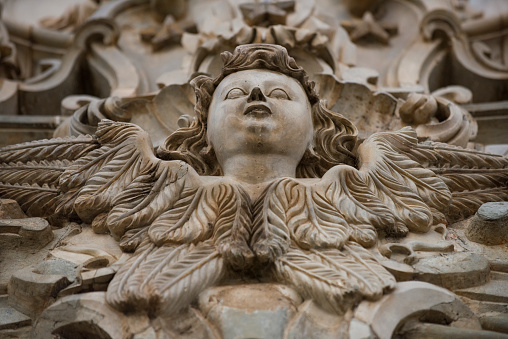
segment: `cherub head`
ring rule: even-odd
[[[200,175],[223,175],[221,163],[233,150],[224,148],[255,147],[257,143],[265,143],[277,153],[277,145],[286,145],[288,150],[296,153],[296,177],[307,178],[321,177],[328,169],[339,164],[355,165],[355,158],[352,152],[358,133],[356,127],[343,116],[327,109],[324,101],[320,101],[315,89],[315,85],[282,46],[265,44],[239,45],[233,53],[226,52],[222,53],[224,64],[221,74],[214,79],[206,76],[198,76],[192,82],[196,92],[195,112],[197,117],[189,127],[179,129],[167,138],[158,150],[158,156],[167,160],[182,160],[190,164]],[[239,118],[248,115],[248,126],[233,120],[216,121],[224,117],[223,110],[232,110],[237,109]],[[273,123],[273,131],[266,117],[272,114],[271,110],[284,111],[291,119],[282,120]],[[223,140],[223,133],[228,133],[236,139],[228,143]],[[290,116],[289,107],[295,107],[295,116]],[[258,139],[248,136],[253,133],[258,133]],[[281,82],[275,86],[273,82]],[[298,101],[293,103],[286,100]]]

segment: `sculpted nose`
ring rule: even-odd
[[[257,101],[261,101],[266,102],[266,98],[259,87],[255,87],[251,92],[248,98],[247,102]]]

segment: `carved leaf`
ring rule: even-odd
[[[158,247],[150,243],[142,244],[137,252],[118,272],[108,287],[107,300],[111,305],[123,311],[148,310],[151,315],[167,314],[174,314],[184,307],[188,306],[193,299],[203,290],[219,282],[223,275],[224,269],[223,261],[214,246],[209,243],[199,243],[196,247],[192,244],[175,247],[162,246]]]
[[[444,182],[431,171],[425,168],[404,154],[409,150],[416,147],[417,141],[415,132],[407,127],[397,132],[376,133],[367,139],[359,148],[360,171],[369,187],[375,194],[391,211],[396,218],[397,228],[403,229],[404,225],[412,231],[428,231],[433,222],[433,214],[431,208],[441,211],[447,207],[451,198],[450,191]]]
[[[323,307],[331,311],[342,314],[363,297],[371,299],[378,299],[384,291],[393,288],[395,284],[395,280],[374,258],[369,252],[353,242],[346,242],[343,251],[335,249],[330,249],[323,251],[313,250],[306,252],[293,248],[284,256],[278,259],[275,264],[275,277],[278,281],[292,285],[304,298],[310,298]]]

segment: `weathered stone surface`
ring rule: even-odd
[[[508,273],[492,272],[490,281],[483,285],[454,291],[459,295],[478,300],[495,302],[508,303]]]
[[[453,290],[463,288],[480,285],[486,283],[489,278],[490,267],[487,259],[481,255],[472,253],[446,253],[438,256],[434,256],[420,259],[414,266],[414,279],[427,282]]]
[[[476,242],[488,245],[493,245],[508,244],[508,202],[490,202],[482,205],[478,210],[474,218],[470,222],[469,226],[466,233],[469,239]]]
[[[152,327],[145,332],[146,334],[151,335],[156,334],[156,338],[167,336],[176,338],[189,339],[199,338],[208,339],[217,339],[222,338],[216,328],[207,320],[203,316],[199,311],[191,307],[182,311],[178,314],[167,318],[161,317],[152,320],[151,323]],[[140,339],[143,338],[145,334],[136,334]]]
[[[75,263],[65,260],[56,258],[54,259],[49,259],[44,261],[37,265],[33,271],[33,273],[44,275],[60,275],[66,277],[68,281],[72,283],[76,278],[78,267]]]
[[[21,219],[4,219],[0,220],[0,245],[5,249],[12,249],[20,246],[27,247],[36,247],[40,248],[43,247],[53,239],[53,233],[51,227],[47,221],[41,218],[25,218]]]
[[[500,313],[496,314],[493,314],[482,316],[479,318],[483,329],[497,332],[508,333],[508,313]]]
[[[284,331],[292,317],[296,314],[297,305],[301,303],[301,299],[295,291],[282,285],[270,284],[256,284],[252,285],[237,285],[211,288],[203,292],[199,298],[200,309],[208,320],[217,327],[223,339],[230,339],[242,337],[249,338],[282,338]]]
[[[427,338],[438,339],[446,339],[450,338],[465,339],[508,339],[508,335],[491,331],[472,329],[468,329],[446,326],[439,324],[424,324],[417,324],[414,328],[406,330],[400,334],[403,337],[419,339]]]
[[[32,337],[44,339],[56,335],[66,338],[97,338],[102,339],[131,337],[136,338],[187,338],[220,339],[215,329],[194,309],[187,309],[180,313],[169,318],[159,318],[149,319],[146,314],[125,314],[117,311],[107,304],[104,292],[92,292],[65,297],[53,304],[43,312],[37,321],[32,332]]]
[[[7,199],[0,199],[0,219],[18,219],[27,218],[26,214],[22,211],[19,205],[15,200]]]
[[[372,328],[374,334],[380,338],[392,338],[403,323],[412,317],[419,319],[424,319],[424,317],[446,319],[446,323],[454,323],[459,327],[465,327],[475,329],[481,329],[480,323],[474,314],[458,297],[448,290],[423,282],[403,282],[397,284],[396,289],[390,294],[385,296],[380,300],[376,302],[362,301],[354,313],[354,317]]]
[[[9,301],[13,307],[26,314],[32,317],[36,317],[48,306],[55,301],[59,291],[65,287],[70,283],[67,277],[61,274],[55,275],[34,273],[32,268],[26,268],[15,273],[10,280],[8,288],[9,294]]]
[[[148,318],[141,316],[132,318],[128,320],[123,314],[117,312],[107,305],[105,301],[104,292],[95,292],[81,295],[77,295],[64,298],[60,300],[45,310],[38,319],[34,326],[32,333],[32,338],[43,339],[48,338],[54,335],[69,338],[80,337],[104,339],[128,337],[126,330],[130,328],[136,328],[134,333],[144,331],[149,325]],[[139,325],[139,330],[135,327]]]
[[[9,329],[13,329],[25,326],[30,325],[32,321],[31,318],[19,312],[13,308],[9,307],[2,307],[0,310],[0,330]]]
[[[350,323],[349,326],[349,338],[354,339],[375,339],[376,337],[372,331],[369,325],[366,324],[355,318],[353,318]]]
[[[352,316],[351,312],[343,316],[332,315],[317,306],[313,301],[310,300],[298,306],[298,313],[292,318],[285,331],[284,338],[287,339],[314,338],[332,339],[333,338],[343,338],[347,337],[349,327],[349,333],[353,332],[355,334],[350,338],[358,338],[356,335],[365,334],[364,328],[359,324],[352,328],[348,325]],[[367,325],[363,324],[368,328]]]

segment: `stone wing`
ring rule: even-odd
[[[70,137],[36,141],[4,147],[0,149],[0,195],[4,198],[14,199],[18,202],[27,215],[35,217],[46,217],[56,219],[59,213],[68,216],[76,215],[67,203],[62,205],[62,201],[73,201],[75,191],[63,192],[60,188],[60,179],[65,171],[80,159],[101,146],[96,137],[87,135],[86,136]]]
[[[243,270],[253,259],[253,255],[248,246],[250,223],[251,219],[247,195],[239,188],[225,180],[218,180],[212,184],[201,186],[194,191],[181,187],[182,194],[169,203],[165,211],[152,220],[151,217],[142,224],[148,223],[149,227],[134,229],[132,235],[125,233],[126,241],[140,243],[134,254],[120,269],[108,287],[107,300],[113,306],[124,311],[147,310],[153,315],[171,315],[189,305],[201,291],[220,282],[226,271],[226,265]],[[109,218],[115,218],[122,213],[130,213],[128,205],[124,211],[117,212],[113,209]]]
[[[451,199],[444,212],[449,222],[455,222],[473,215],[481,205],[487,202],[502,201],[508,201],[508,158],[500,155],[491,154],[469,149],[465,149],[447,144],[432,142],[423,142],[414,147],[405,148],[401,151],[408,157],[435,173],[437,177],[445,183],[451,194]]]
[[[0,154],[5,163],[0,171],[1,187],[4,196],[15,198],[35,216],[75,216],[90,224],[96,233],[109,233],[116,238],[124,252],[135,252],[121,267],[108,288],[107,299],[111,305],[122,310],[147,309],[154,313],[173,313],[187,305],[203,289],[218,282],[224,274],[225,261],[232,266],[242,266],[254,257],[248,246],[250,220],[249,199],[245,192],[225,179],[207,183],[186,163],[179,161],[165,161],[157,158],[147,133],[134,124],[102,120],[99,125],[95,136],[49,140],[4,148]],[[36,206],[44,202],[43,209]],[[10,159],[18,159],[15,164]],[[33,186],[31,180],[38,184]]]
[[[408,127],[396,132],[375,133],[358,148],[359,162],[359,169],[371,189],[390,209],[397,221],[401,221],[409,230],[423,232],[428,231],[431,225],[452,223],[470,216],[485,202],[508,200],[508,158],[498,155],[481,152],[441,143],[431,142],[418,143],[415,131]]]
[[[396,132],[375,133],[358,147],[358,168],[342,165],[330,169],[319,182],[313,183],[291,179],[280,180],[271,185],[261,198],[264,208],[263,218],[259,217],[255,219],[263,222],[254,222],[251,246],[258,257],[266,256],[274,261],[274,276],[278,281],[291,285],[303,295],[314,300],[325,308],[340,313],[362,298],[375,299],[394,286],[394,279],[377,261],[373,253],[367,249],[377,243],[379,232],[394,236],[403,236],[408,232],[426,232],[433,226],[466,216],[457,212],[464,209],[473,212],[484,202],[508,199],[508,159],[502,157],[435,143],[419,144],[413,129],[406,128]]]
[[[382,296],[385,291],[394,287],[395,278],[381,266],[370,251],[365,248],[374,246],[377,241],[376,228],[386,227],[386,223],[393,222],[393,217],[381,201],[374,196],[362,179],[360,171],[350,166],[338,166],[330,170],[318,183],[288,178],[278,180],[269,186],[254,205],[251,247],[261,262],[273,262],[272,276],[276,281],[292,286],[304,297],[313,299],[319,305],[333,312],[342,313],[363,298],[376,299]]]
[[[446,183],[431,170],[423,166],[420,160],[410,156],[411,152],[419,147],[415,131],[409,128],[405,128],[396,132],[389,132],[375,133],[363,142],[358,149],[358,162],[359,174],[368,188],[371,196],[381,202],[389,211],[391,222],[384,228],[387,233],[395,235],[403,235],[409,231],[427,232],[432,225],[445,222],[444,217],[451,199],[451,192]]]

